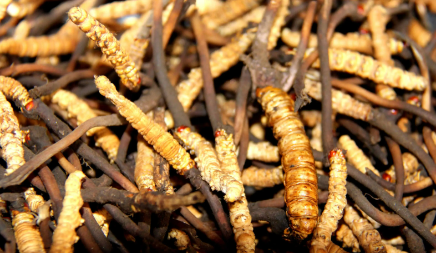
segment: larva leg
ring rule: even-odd
[[[34,219],[35,217],[29,212],[22,212],[17,214],[13,218],[12,223],[14,230],[15,237],[19,251],[23,253],[45,253],[43,242],[39,230],[35,224]]]
[[[293,101],[285,92],[280,89],[267,86],[256,91],[259,103],[261,104],[268,118],[269,125],[273,126],[273,131],[275,138],[279,140],[278,146],[281,156],[282,164],[285,174],[284,185],[285,183],[285,200],[290,227],[285,232],[284,237],[291,240],[301,241],[311,234],[317,223],[318,217],[318,202],[317,179],[313,155],[309,144],[309,140],[305,133],[303,124],[299,118],[298,114],[294,112],[294,105]]]
[[[282,184],[284,179],[282,166],[275,168],[267,169],[263,169],[252,166],[242,171],[242,180],[243,184],[247,186],[260,187],[272,187],[279,184]]]
[[[151,191],[156,191],[155,183],[153,179],[154,157],[154,152],[152,148],[150,148],[141,135],[138,135],[137,151],[138,153],[136,159],[135,171],[134,173],[135,181],[137,185],[139,190],[143,189]]]
[[[348,135],[344,135],[340,137],[338,141],[338,145],[341,149],[346,150],[346,156],[349,163],[356,167],[359,170],[363,173],[366,173],[366,169],[368,169],[375,173],[375,174],[379,176],[381,174],[374,167],[369,159],[350,137]]]
[[[255,143],[250,141],[248,147],[247,155],[247,159],[253,160],[257,160],[265,162],[278,162],[280,159],[279,150],[277,146],[273,146],[270,142],[261,142]]]

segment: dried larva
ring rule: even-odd
[[[252,167],[247,168],[242,171],[242,180],[243,184],[247,186],[260,187],[272,187],[279,184],[282,184],[284,178],[283,174],[283,170],[281,166],[274,168],[268,169],[262,168],[258,168],[254,166],[250,166]]]
[[[356,210],[351,206],[345,207],[344,220],[351,229],[353,233],[358,239],[360,244],[365,251],[366,252],[378,252],[376,253],[386,252],[386,246],[381,242],[381,238],[379,232],[375,229],[372,226],[366,219],[360,217]]]
[[[346,184],[347,170],[345,156],[341,149],[333,149],[329,154],[330,169],[329,188],[329,195],[324,210],[314,231],[314,235],[311,244],[311,252],[322,252],[323,248],[325,251],[331,241],[331,235],[337,228],[338,222],[342,217],[344,209],[347,203],[346,195],[347,193]]]
[[[406,152],[405,151],[402,155],[403,164],[404,170],[404,174],[405,179],[411,175],[411,174],[415,173],[419,166],[419,163],[416,157],[410,153]],[[389,175],[390,182],[395,183],[396,181],[395,168],[393,165],[383,173]]]
[[[248,208],[248,204],[244,192],[242,192],[243,194],[241,198],[234,202],[228,202],[230,221],[233,227],[233,231],[235,236],[236,246],[238,253],[247,252],[255,252],[255,237],[251,220],[251,216]],[[242,184],[241,175],[236,155],[234,142],[232,134],[227,134],[225,130],[220,129],[215,132],[215,137],[217,156],[220,162],[223,173],[231,176]]]
[[[345,224],[341,224],[336,232],[336,239],[339,241],[343,242],[342,248],[352,248],[352,252],[360,252],[359,245],[359,243],[357,239],[354,235],[351,229]]]
[[[7,13],[12,17],[18,18],[22,18],[33,13],[44,1],[45,0],[35,0],[33,1],[21,1],[17,2],[15,1],[9,4],[7,8]]]
[[[188,247],[190,243],[190,241],[189,237],[185,232],[175,228],[173,228],[168,232],[167,239],[170,240],[174,240],[174,244],[178,250],[186,250]]]
[[[61,109],[66,110],[69,118],[76,118],[78,125],[82,124],[86,121],[95,117],[98,115],[89,107],[87,103],[78,97],[74,93],[61,89],[51,94],[51,99],[52,103],[59,105]],[[87,131],[87,136],[94,136],[96,144],[96,146],[101,147],[108,155],[109,159],[113,162],[115,161],[117,155],[119,144],[119,138],[110,130],[106,127],[97,127],[91,129]]]
[[[3,0],[1,1],[0,2],[0,21],[3,20],[6,14],[6,12],[7,8],[12,1],[13,0]]]
[[[33,101],[25,87],[19,82],[12,78],[8,77],[0,76],[0,90],[6,97],[19,102],[21,107],[25,107],[27,111],[28,110],[31,110],[34,106],[34,105]]]
[[[53,242],[50,251],[51,253],[60,252],[73,252],[73,246],[76,241],[76,236],[77,237],[75,229],[80,226],[83,222],[80,213],[80,209],[83,204],[83,200],[81,196],[81,188],[82,180],[86,177],[82,171],[75,171],[69,175],[65,183],[65,197],[64,197],[62,210],[59,216],[56,229],[54,230],[53,237]]]
[[[134,176],[136,184],[139,190],[144,189],[151,191],[156,191],[156,187],[153,179],[154,161],[154,152],[152,148],[150,148],[141,135],[138,135],[137,150],[137,154],[135,166]]]
[[[189,155],[170,134],[144,114],[135,104],[118,93],[114,85],[104,75],[99,77],[96,77],[95,82],[101,94],[112,101],[112,102],[117,108],[120,114],[126,118],[131,124],[144,138],[149,144],[153,146],[156,151],[163,157],[181,174],[194,167],[194,162]]]
[[[39,230],[36,225],[34,221],[35,217],[30,213],[26,212],[22,212],[15,215],[12,220],[12,223],[14,230],[15,237],[19,251],[23,253],[45,253],[43,242]]]
[[[114,67],[123,84],[128,88],[132,90],[136,90],[139,89],[140,80],[137,68],[126,52],[120,47],[120,43],[110,31],[103,25],[91,16],[84,10],[78,7],[73,7],[68,13],[70,20],[78,26],[91,40],[96,41],[97,45],[101,48],[103,54],[104,54]]]
[[[403,251],[389,244],[385,244],[384,247],[385,245],[386,251],[388,253],[408,253],[405,251]]]
[[[243,34],[233,41],[220,49],[212,53],[210,59],[210,65],[212,77],[215,78],[219,76],[224,72],[237,63],[241,54],[246,51],[251,44],[255,36],[255,28]],[[187,80],[180,82],[176,88],[178,94],[178,98],[186,112],[189,109],[193,102],[200,92],[203,86],[203,82],[201,68],[195,68],[190,71]]]
[[[392,88],[386,85],[381,84],[377,84],[376,87],[375,92],[376,90],[376,94],[382,98],[389,100],[395,100],[397,96],[395,90]]]
[[[5,174],[8,175],[12,173],[20,167],[25,164],[24,155],[24,151],[22,145],[23,136],[19,125],[18,120],[15,116],[12,108],[10,104],[6,99],[2,92],[0,92],[0,144],[3,150],[2,155],[7,164],[7,168]]]
[[[370,10],[367,18],[372,37],[372,43],[374,51],[374,57],[378,60],[387,64],[393,67],[394,63],[392,60],[388,44],[389,40],[388,36],[385,32],[386,26],[390,19],[390,16],[386,8],[380,5],[374,5]]]
[[[29,208],[32,212],[38,213],[38,208],[44,204],[45,202],[44,198],[40,195],[36,194],[34,188],[28,188],[24,193],[25,200],[27,201]]]
[[[429,31],[424,28],[416,19],[412,19],[408,27],[408,34],[410,38],[416,42],[419,46],[424,47],[426,46],[431,39],[432,35]]]
[[[99,20],[111,19],[115,19],[131,15],[140,13],[144,13],[152,9],[153,1],[149,0],[138,0],[134,1],[119,1],[113,2],[99,6],[90,10],[89,13],[91,16]]]
[[[374,167],[369,159],[350,137],[347,135],[343,135],[339,138],[338,143],[338,147],[346,151],[346,155],[348,162],[354,166],[360,171],[365,174],[366,174],[366,169],[368,169],[375,173],[375,174],[379,176],[381,174]]]
[[[55,66],[59,64],[60,60],[58,56],[46,56],[44,57],[37,57],[35,61],[36,64],[49,65]]]
[[[309,143],[309,139],[305,133],[304,126],[299,118],[298,114],[294,112],[294,102],[285,92],[278,88],[267,87],[256,90],[256,94],[259,102],[262,106],[268,118],[269,125],[273,126],[273,131],[275,138],[279,140],[278,146],[285,175],[284,183],[285,187],[285,200],[290,228],[285,230],[284,237],[288,239],[303,240],[311,234],[317,223],[318,217],[318,204],[317,179],[313,155]]]
[[[233,21],[221,26],[217,27],[216,30],[220,35],[225,36],[230,36],[240,31],[244,28],[248,26],[249,23],[260,23],[263,17],[266,7],[264,6],[259,6],[249,12],[241,17]]]
[[[267,47],[269,51],[270,50],[272,49],[276,46],[278,38],[279,38],[281,33],[281,29],[285,23],[285,19],[288,14],[289,14],[289,10],[288,9],[290,4],[290,0],[280,0],[277,2],[281,2],[280,5],[279,9],[278,9],[272,26],[270,30],[270,33],[268,39],[268,43]]]
[[[174,134],[187,148],[194,151],[196,156],[195,160],[200,171],[203,180],[209,183],[212,190],[222,191],[225,195],[225,200],[228,202],[233,202],[241,198],[244,191],[242,183],[235,178],[223,172],[212,144],[203,138],[200,134],[193,132],[188,127],[180,126]]]
[[[314,127],[319,123],[321,122],[321,111],[315,110],[303,110],[301,111],[300,112],[300,116],[301,120],[305,126],[310,127]]]
[[[103,208],[104,209],[100,209],[95,212],[93,212],[93,215],[97,223],[98,223],[102,230],[105,236],[107,237],[109,232],[109,225],[112,219],[112,217],[108,212],[107,210]]]
[[[279,149],[278,147],[273,145],[269,142],[265,141],[256,143],[250,141],[248,147],[247,155],[247,159],[252,160],[257,160],[265,162],[277,162],[280,160]]]
[[[245,13],[250,10],[258,6],[263,1],[259,0],[230,0],[223,3],[221,7],[213,11],[206,14],[202,17],[203,24],[209,29],[215,29],[219,26],[227,23],[237,18]]]
[[[27,38],[29,34],[31,27],[31,25],[29,21],[25,19],[26,20],[22,20],[16,27],[14,31],[13,38],[17,40],[19,40]]]
[[[387,240],[382,240],[382,241],[386,246],[389,245],[404,245],[405,243],[405,242],[402,236],[400,235],[397,236]]]

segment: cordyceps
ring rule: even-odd
[[[284,237],[291,240],[301,241],[311,234],[317,223],[318,215],[318,205],[317,178],[312,151],[310,147],[309,140],[305,132],[303,124],[299,118],[298,114],[294,112],[294,102],[285,92],[280,89],[269,86],[264,88],[259,88],[256,92],[259,102],[262,106],[268,118],[269,125],[273,126],[273,131],[275,138],[279,140],[278,146],[285,175],[284,183],[285,185],[285,200],[290,227],[284,233]]]
[[[43,241],[42,240],[41,235],[34,221],[35,218],[34,215],[29,212],[20,212],[13,217],[12,224],[14,229],[15,237],[18,246],[19,252],[26,253],[42,253],[46,252],[44,249]]]
[[[137,152],[134,175],[135,182],[139,189],[145,189],[149,191],[156,191],[155,181],[153,181],[154,159],[154,152],[152,148],[148,146],[148,145],[142,136],[138,135]]]
[[[140,80],[137,68],[126,52],[121,48],[120,43],[110,31],[103,25],[91,16],[84,10],[78,7],[73,7],[68,13],[70,20],[78,26],[91,40],[96,41],[96,43],[114,67],[123,84],[128,88],[132,90],[136,90],[139,89]]]
[[[189,155],[172,136],[161,127],[142,112],[135,104],[118,93],[114,85],[110,82],[108,78],[104,76],[96,77],[95,82],[101,94],[110,100],[117,108],[120,114],[125,117],[138,132],[143,135],[144,139],[163,157],[177,170],[179,174],[183,174],[186,170],[193,168],[194,162]]]
[[[19,102],[20,106],[26,108],[26,110],[31,110],[34,106],[33,99],[30,97],[28,92],[21,83],[12,78],[8,77],[0,76],[0,89],[6,97]]]

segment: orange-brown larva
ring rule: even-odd
[[[259,168],[252,166],[247,168],[242,171],[242,180],[243,184],[247,186],[260,187],[272,187],[279,184],[282,184],[284,179],[283,170],[281,166],[274,168],[267,169],[263,168]]]
[[[29,212],[20,212],[13,217],[12,221],[15,237],[19,251],[25,253],[45,253],[44,246],[39,230],[36,225],[34,221],[35,217]]]

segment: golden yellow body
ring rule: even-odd
[[[347,135],[343,135],[339,138],[338,143],[338,147],[346,151],[346,155],[348,162],[354,166],[360,171],[365,174],[367,169],[371,170],[374,173],[379,176],[381,174],[374,167],[369,159],[350,137]]]
[[[24,193],[25,200],[27,201],[29,208],[32,212],[38,213],[38,208],[44,204],[45,202],[44,198],[40,195],[36,194],[34,188],[28,188]]]
[[[139,190],[144,189],[152,191],[156,191],[156,187],[153,179],[154,161],[154,153],[153,149],[149,147],[142,136],[138,135],[137,152],[138,153],[136,159],[134,175],[135,181],[137,185]]]
[[[29,212],[23,212],[16,214],[13,218],[12,223],[14,230],[15,237],[19,251],[19,252],[24,253],[45,253],[43,242],[39,230],[34,221],[35,217]]]
[[[247,27],[250,22],[255,23],[260,23],[263,17],[266,7],[264,6],[259,6],[257,7],[241,17],[233,21],[221,26],[217,27],[216,30],[220,35],[225,36],[230,36],[240,31],[244,28]]]
[[[188,247],[190,243],[190,241],[189,237],[184,231],[174,228],[172,228],[168,233],[167,239],[170,240],[174,240],[174,244],[178,250],[186,250]]]
[[[283,174],[283,170],[281,166],[274,168],[267,169],[263,168],[259,168],[252,166],[247,168],[242,171],[242,180],[243,184],[247,186],[260,187],[272,187],[279,184],[282,184],[284,178]]]
[[[269,142],[265,141],[256,143],[250,141],[248,147],[247,155],[247,159],[253,160],[257,160],[265,162],[277,162],[280,160],[280,156],[278,147],[273,145]]]
[[[352,252],[360,252],[359,245],[359,243],[357,239],[354,235],[351,229],[345,224],[341,224],[336,232],[336,239],[339,241],[343,242],[342,248],[352,248]]]
[[[21,83],[12,78],[3,76],[0,76],[0,90],[6,97],[11,99],[15,101],[19,101],[21,107],[28,107],[26,106],[34,100],[30,97],[28,92]]]
[[[135,14],[142,13],[147,12],[145,11],[151,10],[153,1],[149,0],[137,0],[135,1],[119,1],[113,2],[99,6],[90,10],[89,13],[90,15],[99,20],[111,19],[115,19]]]

